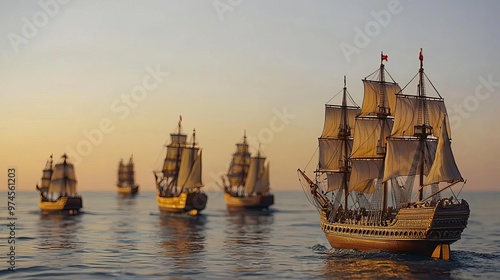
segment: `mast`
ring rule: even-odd
[[[384,56],[382,51],[381,53],[380,78],[380,101],[377,116],[380,119],[382,119],[382,127],[381,129],[382,133],[380,134],[379,143],[377,146],[377,154],[382,155],[383,159],[382,163],[384,164],[385,159],[386,149],[383,145],[384,141],[383,137],[386,137],[383,132],[385,131],[385,120],[390,113],[390,109],[386,103],[386,98],[385,75],[385,67],[383,63],[384,59],[387,60],[387,55]],[[388,190],[387,181],[383,182],[382,195],[382,208],[384,211],[387,207],[387,200],[388,194],[387,196]]]
[[[177,143],[177,149],[175,169],[175,173],[174,177],[171,182],[171,187],[175,186],[175,190],[177,194],[177,182],[179,171],[179,167],[181,155],[181,144],[179,143]],[[179,118],[178,127],[178,135],[182,134],[181,133],[181,127],[182,117],[180,114]]]
[[[348,139],[350,135],[350,131],[348,123],[347,112],[347,99],[346,101],[347,93],[346,80],[346,76],[344,76],[343,98],[342,101],[342,117],[344,121],[339,128],[339,135],[342,140],[343,147],[344,153],[344,159],[342,171],[343,175],[343,179],[344,199],[344,207],[346,214],[348,210],[348,178],[349,172],[348,168],[349,164],[348,159]]]
[[[418,191],[419,195],[419,200],[423,200],[424,174],[424,161],[425,151],[424,146],[428,135],[432,134],[432,128],[429,124],[428,112],[427,108],[427,104],[425,96],[424,76],[423,59],[423,53],[421,47],[419,56],[420,64],[419,74],[418,93],[418,100],[419,98],[418,107],[419,110],[418,115],[418,124],[416,125],[414,130],[415,136],[419,138],[419,146],[418,150],[420,151],[419,178],[419,187]]]

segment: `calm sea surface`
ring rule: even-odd
[[[330,248],[319,226],[319,217],[316,211],[308,202],[302,191],[276,192],[274,210],[261,214],[229,214],[226,210],[221,193],[210,193],[207,208],[200,217],[176,216],[162,216],[157,209],[154,192],[142,192],[135,198],[121,198],[114,192],[83,192],[84,213],[76,217],[43,216],[39,214],[37,192],[17,192],[16,205],[16,254],[15,272],[8,271],[7,255],[10,251],[8,242],[9,230],[6,219],[8,215],[6,193],[1,191],[0,210],[2,221],[0,245],[0,278],[5,279],[344,279],[500,279],[500,193],[466,193],[461,195],[471,204],[471,214],[468,227],[464,232],[461,240],[452,245],[451,261],[445,261],[413,256],[397,255],[382,252],[366,253],[349,250],[334,250]]]

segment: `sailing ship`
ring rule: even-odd
[[[124,195],[133,195],[138,193],[139,186],[135,182],[135,177],[134,168],[133,157],[131,154],[128,164],[124,164],[122,159],[120,161],[118,171],[118,175],[117,190],[119,194]]]
[[[161,212],[170,213],[188,213],[191,215],[196,215],[206,207],[207,199],[207,195],[200,189],[204,186],[202,182],[202,149],[197,146],[195,130],[193,131],[191,144],[187,142],[187,135],[182,133],[181,128],[182,117],[180,117],[176,132],[170,134],[171,138],[171,142],[166,147],[167,149],[162,170],[154,172],[157,189],[157,203]]]
[[[256,156],[251,156],[245,132],[242,143],[236,143],[236,151],[233,155],[232,160],[227,174],[228,184],[223,175],[222,179],[224,188],[224,197],[228,210],[240,210],[251,209],[260,210],[265,209],[274,204],[274,195],[270,193],[269,168],[269,162],[266,163],[266,157],[262,156],[259,148]]]
[[[39,206],[43,213],[60,213],[72,215],[77,215],[82,207],[82,198],[77,192],[77,182],[73,163],[68,162],[66,154],[62,154],[62,163],[58,163],[53,166],[53,159],[52,154],[49,158],[43,171],[40,187],[37,183],[36,189],[40,192],[40,197]]]
[[[347,91],[344,77],[342,105],[326,105],[324,129],[319,141],[319,162],[313,182],[302,170],[298,170],[299,178],[320,214],[321,227],[333,248],[365,250],[369,251],[378,250],[427,256],[445,260],[450,258],[450,245],[461,238],[461,234],[466,227],[470,212],[468,203],[455,195],[451,187],[463,181],[462,188],[465,183],[456,164],[451,147],[451,133],[444,100],[434,87],[424,72],[422,50],[419,51],[420,69],[407,85],[418,76],[417,94],[410,95],[402,93],[406,86],[402,90],[385,69],[383,61],[388,59],[382,52],[380,68],[371,75],[362,80],[364,85],[364,98],[361,108],[356,105],[347,105],[347,99],[353,100]],[[427,96],[425,79],[437,93],[437,97]],[[451,190],[451,197],[447,198],[442,195],[444,190]],[[392,81],[385,81],[386,73]]]

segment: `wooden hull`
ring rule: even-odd
[[[199,192],[187,193],[183,192],[176,196],[168,197],[164,197],[157,195],[157,203],[161,212],[166,213],[188,213],[192,215],[196,215],[206,207],[207,200],[207,196],[204,192]]]
[[[272,194],[268,195],[260,195],[245,197],[237,197],[225,192],[224,195],[225,202],[229,211],[253,210],[257,210],[266,209],[270,206],[274,204],[274,197]]]
[[[400,210],[392,222],[387,225],[367,225],[358,221],[328,222],[325,212],[321,212],[321,226],[329,242],[333,248],[346,249],[355,249],[365,251],[376,251],[381,250],[396,253],[414,254],[445,259],[449,259],[449,245],[460,239],[462,232],[466,227],[470,211],[467,203],[464,199],[460,204],[445,205],[443,200],[435,206],[423,206],[416,208],[405,208]]]
[[[133,195],[138,193],[139,187],[140,186],[136,185],[134,186],[130,186],[122,187],[118,186],[116,187],[118,194],[123,195]]]
[[[74,215],[78,214],[83,206],[81,197],[60,197],[54,201],[50,201],[46,199],[42,196],[40,196],[39,206],[43,214],[58,213],[62,213],[67,214]]]

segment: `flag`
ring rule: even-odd
[[[382,62],[383,60],[388,61],[388,55],[383,55],[382,53],[381,58]]]
[[[182,122],[182,115],[179,115],[179,121]]]
[[[423,61],[423,55],[422,48],[420,49],[419,60],[422,61]]]

